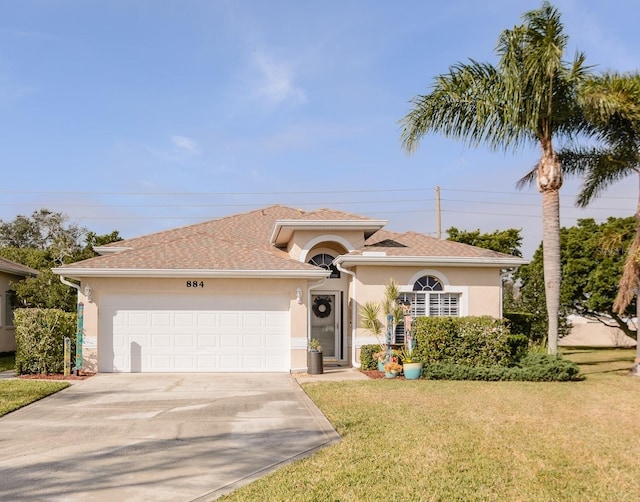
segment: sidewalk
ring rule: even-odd
[[[321,374],[293,373],[292,376],[300,383],[332,381],[363,380],[368,380],[368,376],[356,369],[351,367],[340,367],[336,366],[334,367],[330,366],[324,368],[324,372]]]
[[[14,370],[6,370],[8,371],[4,371],[0,372],[0,380],[17,378]]]

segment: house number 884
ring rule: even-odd
[[[186,281],[186,287],[191,288],[204,288],[204,282],[202,281],[196,281],[198,280],[193,281],[189,280],[190,281]]]

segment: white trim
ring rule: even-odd
[[[445,293],[460,294],[459,313],[461,317],[469,315],[469,286],[452,286],[446,275],[439,271],[431,269],[422,269],[414,274],[409,280],[409,284],[401,285],[398,288],[401,293],[423,293],[428,294],[433,293],[430,291],[413,291],[413,286],[417,280],[424,276],[432,276],[437,278],[443,286],[443,291],[432,291],[435,293]]]
[[[341,361],[346,359],[345,357],[339,358],[337,353],[345,354],[347,346],[345,336],[343,341],[341,335],[344,327],[342,321],[343,314],[342,295],[342,290],[328,289],[314,289],[310,291],[307,311],[308,317],[308,323],[309,339],[311,339],[312,319],[312,296],[332,295],[335,299],[334,326],[334,356],[329,356]]]
[[[332,242],[336,242],[342,245],[348,251],[346,252],[351,252],[355,250],[355,248],[348,240],[343,237],[337,235],[329,234],[324,234],[314,238],[309,241],[302,247],[300,257],[300,262],[307,263],[307,258],[309,253],[313,247],[320,243],[329,241]]]
[[[128,251],[133,249],[132,247],[116,246],[97,246],[92,249],[100,255],[105,255],[121,253],[121,252]]]
[[[206,278],[291,278],[314,279],[327,277],[331,271],[319,268],[315,270],[216,270],[180,269],[128,269],[80,268],[65,267],[52,269],[53,273],[73,278],[86,277],[121,277],[140,278],[144,277],[167,278],[201,277]]]
[[[475,257],[452,257],[430,256],[388,256],[384,257],[378,256],[346,255],[337,257],[335,261],[346,267],[352,267],[357,265],[406,266],[426,266],[475,267],[518,266],[528,263],[528,261],[517,257],[493,258]]]
[[[306,337],[302,337],[299,336],[295,337],[291,337],[291,349],[294,350],[307,349],[308,341]]]
[[[437,278],[441,283],[444,287],[450,284],[450,282],[446,276],[441,272],[436,270],[430,269],[424,269],[416,273],[412,276],[407,285],[403,287],[408,287],[412,289],[406,290],[402,289],[402,287],[400,289],[402,292],[413,291],[413,286],[417,280],[424,276],[432,276]]]
[[[389,222],[386,220],[313,220],[288,219],[284,220],[276,220],[270,240],[270,244],[278,246],[287,243],[294,231],[299,230],[324,230],[328,231],[345,230],[357,230],[370,231],[371,235],[385,226]]]

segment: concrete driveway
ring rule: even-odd
[[[0,419],[0,500],[102,501],[115,500],[140,501],[174,501],[211,500],[251,481],[291,461],[307,456],[317,449],[338,441],[340,437],[289,374],[101,374],[76,384],[61,392]]]

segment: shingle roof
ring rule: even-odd
[[[364,228],[372,227],[366,232],[374,234],[367,239],[364,247],[349,254],[344,258],[363,256],[371,252],[390,257],[450,257],[473,260],[498,260],[513,257],[492,251],[450,241],[442,240],[413,232],[397,233],[377,229],[381,226],[381,221],[330,209],[323,209],[309,212],[282,206],[272,206],[266,208],[117,242],[102,247],[103,252],[110,250],[117,251],[55,269],[58,274],[73,270],[84,271],[153,271],[244,271],[267,272],[298,273],[305,275],[325,273],[317,267],[292,259],[287,252],[274,246],[270,237],[275,228],[283,222],[299,221],[304,222],[328,222],[335,221],[337,226],[346,222],[361,222],[354,225]]]
[[[295,219],[308,214],[303,211],[283,206],[273,206],[262,209],[117,242],[104,246],[106,250],[110,249],[126,250],[115,253],[111,253],[64,266],[60,269],[155,270],[208,270],[231,271],[298,271],[305,274],[320,272],[317,267],[291,259],[287,252],[274,247],[268,241],[276,220]]]
[[[0,258],[0,271],[24,277],[29,276],[36,276],[39,271],[29,267],[12,261],[4,258]]]
[[[349,254],[352,255],[361,255],[366,252],[377,251],[385,252],[387,256],[417,256],[444,257],[497,259],[502,258],[517,258],[510,255],[457,242],[435,238],[427,235],[414,232],[396,233],[383,230],[370,237],[365,243],[365,247]]]

